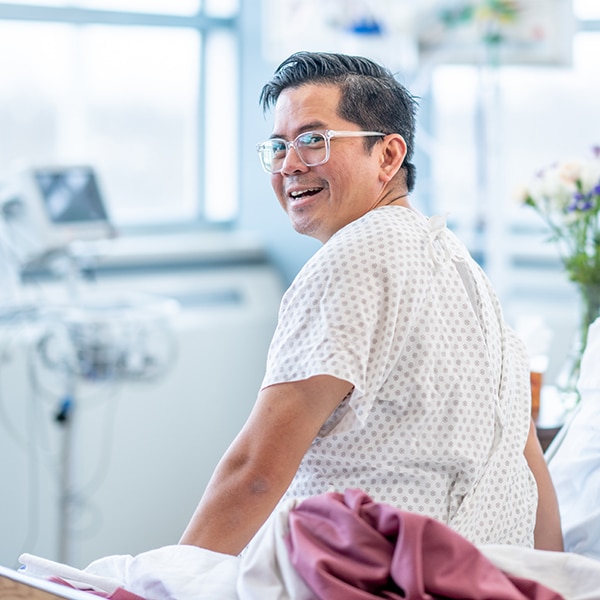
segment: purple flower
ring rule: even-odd
[[[592,152],[595,157],[596,158],[600,158],[600,145],[594,145],[592,148]]]
[[[590,210],[593,208],[593,204],[591,200],[591,194],[584,194],[580,192],[573,193],[573,200],[567,207],[567,212],[573,212],[578,211],[582,212]]]

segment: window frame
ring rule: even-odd
[[[200,47],[198,93],[198,118],[196,167],[198,172],[197,209],[196,218],[184,221],[166,224],[128,224],[118,227],[124,233],[135,234],[199,229],[229,229],[235,224],[240,208],[238,203],[237,212],[229,220],[209,221],[206,216],[206,190],[202,185],[205,180],[207,139],[204,133],[204,127],[207,120],[205,95],[208,58],[206,52],[207,40],[211,33],[224,32],[233,34],[237,47],[237,88],[242,90],[241,77],[242,65],[240,28],[242,7],[240,2],[236,14],[232,16],[213,16],[206,14],[203,1],[201,0],[199,10],[192,14],[139,12],[69,6],[44,6],[32,4],[24,4],[0,3],[0,21],[12,21],[53,23],[69,25],[139,26],[174,29],[172,28],[194,29],[199,33]],[[237,122],[240,123],[241,103],[239,97],[236,101]],[[236,158],[238,173],[241,167],[241,153],[238,149]]]

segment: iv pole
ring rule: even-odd
[[[74,384],[72,380],[67,387],[67,391],[62,400],[55,418],[62,430],[61,450],[60,455],[59,488],[58,547],[58,561],[65,564],[70,564],[70,546],[69,515],[72,502],[72,459],[73,437],[73,420],[75,404],[73,392]]]

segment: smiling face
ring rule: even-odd
[[[331,151],[329,160],[324,164],[312,167],[308,167],[302,163],[294,149],[289,150],[280,173],[271,175],[272,186],[281,205],[287,213],[295,230],[324,242],[340,229],[360,217],[380,203],[384,198],[389,178],[382,167],[385,160],[382,151],[385,142],[378,141],[370,153],[365,149],[364,138],[340,138],[331,139]],[[359,126],[340,117],[337,112],[340,96],[339,87],[332,85],[307,84],[299,87],[285,89],[278,98],[275,108],[273,137],[292,141],[302,132],[324,129],[361,131]]]

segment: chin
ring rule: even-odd
[[[291,221],[293,229],[299,234],[319,239],[319,230],[318,225],[312,221],[300,219],[293,219],[293,217]]]

